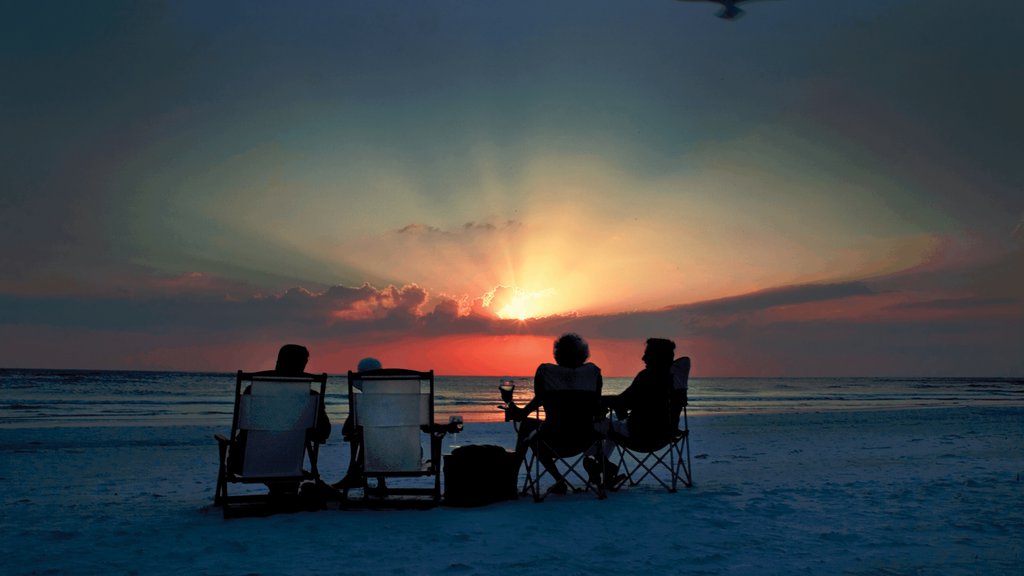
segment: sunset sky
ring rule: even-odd
[[[630,375],[638,371],[645,337],[672,337],[700,376],[869,375],[943,376],[1024,374],[1024,7],[1021,3],[938,0],[779,1],[746,3],[743,19],[722,21],[714,4],[659,0],[342,0],[334,2],[6,2],[0,22],[0,367],[220,370],[269,368],[280,343],[307,344],[313,371],[343,372],[369,354],[391,367],[432,368],[443,374],[531,374],[539,362],[550,361],[552,340],[567,330],[581,333],[606,375]]]

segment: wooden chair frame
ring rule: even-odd
[[[362,372],[348,371],[349,408],[352,415],[355,432],[350,449],[360,452],[360,456],[352,459],[357,468],[347,473],[355,479],[354,485],[362,487],[362,498],[357,498],[349,492],[355,488],[344,488],[342,494],[342,507],[430,507],[438,505],[441,500],[441,454],[442,440],[449,427],[437,425],[434,420],[434,372],[399,369],[380,369]],[[400,381],[415,380],[420,382],[421,390],[425,382],[429,390],[427,400],[425,420],[420,421],[420,433],[429,435],[429,457],[422,461],[423,466],[415,470],[369,470],[365,466],[366,448],[359,414],[358,397],[364,392],[356,386],[364,387],[380,381]],[[368,487],[367,479],[412,478],[429,477],[432,482],[427,486],[390,486],[373,489]]]
[[[319,480],[318,459],[320,446],[307,435],[303,440],[304,450],[303,461],[308,461],[309,469],[304,468],[296,475],[246,475],[242,472],[230,470],[229,458],[245,456],[231,454],[232,449],[238,450],[242,447],[239,442],[242,399],[251,385],[257,382],[302,382],[319,385],[311,389],[316,395],[312,428],[316,427],[317,420],[323,412],[326,391],[327,373],[316,375],[312,374],[282,375],[274,371],[246,372],[239,370],[236,374],[232,427],[229,436],[218,434],[213,435],[218,442],[219,456],[218,474],[213,505],[222,507],[225,518],[247,512],[263,515],[298,504],[297,502],[276,498],[270,494],[251,494],[235,495],[229,494],[229,485],[234,484],[256,484],[293,483],[297,486],[302,482]]]

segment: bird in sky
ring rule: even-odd
[[[723,19],[730,20],[736,19],[745,12],[736,5],[749,0],[675,0],[682,2],[714,2],[722,5],[722,10],[718,13],[718,17]]]

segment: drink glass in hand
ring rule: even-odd
[[[501,399],[505,404],[510,404],[513,400],[513,393],[515,388],[515,384],[511,378],[506,377],[502,379],[499,388]]]

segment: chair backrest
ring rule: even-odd
[[[571,452],[576,446],[585,444],[593,439],[595,419],[601,415],[601,390],[602,380],[600,370],[595,364],[587,363],[575,369],[548,363],[539,366],[535,378],[535,393],[540,395],[544,407],[545,417],[542,433],[548,444],[559,444]]]
[[[238,372],[237,394],[236,429],[245,432],[245,445],[242,470],[243,476],[256,477],[292,477],[301,475],[305,454],[307,431],[315,426],[323,396],[326,375],[319,376],[307,375],[292,377]],[[314,394],[309,385],[314,382],[320,383],[320,392]],[[249,382],[248,386],[242,391],[243,382]]]
[[[348,372],[350,408],[354,425],[362,429],[364,471],[370,476],[375,472],[413,472],[423,470],[422,434],[421,426],[433,424],[433,371],[421,372],[397,369],[383,369],[364,372]]]
[[[677,420],[680,418],[682,412],[688,403],[688,379],[691,366],[691,361],[689,357],[680,357],[673,362],[671,369],[671,373],[673,378],[672,405],[672,413]]]

